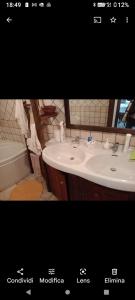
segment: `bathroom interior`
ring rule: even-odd
[[[135,99],[0,99],[0,201],[120,201],[131,201],[135,199]]]

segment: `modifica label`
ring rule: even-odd
[[[56,277],[52,278],[54,277],[50,278],[39,278],[39,282],[43,284],[63,284],[64,283],[64,279],[61,279]]]

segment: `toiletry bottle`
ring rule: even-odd
[[[109,149],[110,147],[109,140],[107,138],[106,141],[103,146],[105,150],[106,149]]]
[[[129,146],[130,144],[130,140],[132,135],[130,134],[126,134],[125,144],[124,147],[124,151],[123,149],[124,152],[128,151]]]
[[[62,120],[59,125],[60,125],[60,142],[63,143],[64,137],[64,125],[63,127],[64,123]]]
[[[92,136],[89,136],[87,141],[87,145],[90,145],[95,143],[95,142]]]
[[[92,136],[89,136],[88,139],[88,143],[91,143],[92,141]]]

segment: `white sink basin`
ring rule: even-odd
[[[121,152],[117,152],[115,157],[112,154],[112,150],[103,150],[102,144],[96,143],[86,148],[86,144],[73,145],[70,140],[69,142],[59,143],[53,142],[48,144],[46,148],[42,151],[43,160],[49,165],[55,168],[64,172],[76,175],[85,179],[93,182],[113,189],[132,192],[135,192],[135,161],[129,161],[129,152],[125,153]]]
[[[129,155],[125,154],[114,155],[110,154],[100,154],[102,155],[97,155],[89,159],[86,164],[86,168],[91,171],[100,175],[111,177],[117,179],[115,180],[119,179],[125,181],[130,180],[134,180],[135,182],[135,162],[130,160],[129,159]]]
[[[46,154],[50,156],[52,156],[53,160],[54,160],[57,162],[70,165],[77,165],[81,163],[82,163],[85,158],[85,155],[83,151],[79,149],[78,148],[78,147],[68,143],[60,143],[62,144],[51,145],[47,148],[45,148]]]

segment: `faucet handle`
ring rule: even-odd
[[[115,143],[111,146],[113,147],[117,145],[119,145],[118,141],[117,143]]]
[[[112,150],[114,153],[117,152],[119,145],[119,143],[115,143],[114,145],[113,143]]]

